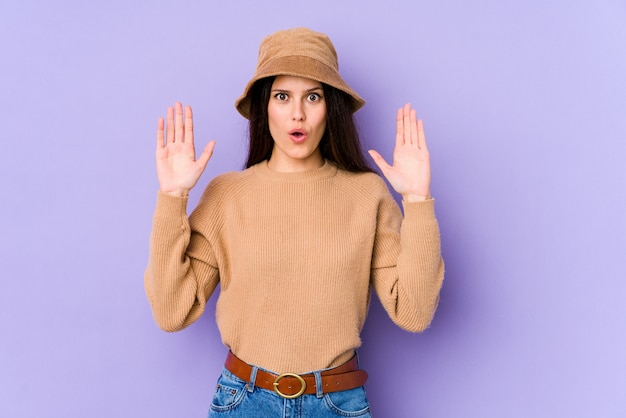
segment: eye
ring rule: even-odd
[[[278,100],[281,101],[286,101],[288,98],[287,94],[282,92],[278,92],[280,93],[276,93],[274,97]]]
[[[321,96],[317,93],[311,93],[307,96],[307,100],[311,102],[316,102],[320,100],[321,100]]]

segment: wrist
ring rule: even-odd
[[[418,202],[425,201],[431,198],[429,194],[425,195],[407,194],[403,194],[402,197],[403,201],[408,202]]]
[[[172,190],[166,190],[160,189],[160,192],[167,195],[174,197],[187,197],[188,195],[188,190],[184,189]]]

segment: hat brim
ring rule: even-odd
[[[288,56],[284,57],[278,57],[269,61],[264,65],[257,69],[253,77],[246,86],[242,95],[235,101],[235,106],[240,114],[250,120],[250,90],[253,84],[261,79],[274,76],[285,75],[301,77],[311,79],[331,86],[342,91],[350,96],[352,103],[353,112],[355,112],[365,104],[365,100],[360,97],[355,91],[350,88],[335,70],[312,58],[303,56]]]

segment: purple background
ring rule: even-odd
[[[410,100],[424,120],[433,162],[433,184],[448,270],[439,309],[430,330],[414,336],[395,327],[374,300],[363,336],[362,361],[371,376],[367,391],[377,417],[626,417],[626,174],[626,3],[620,0],[558,1],[271,1],[30,1],[0,4],[0,121],[2,201],[0,208],[0,417],[203,417],[225,354],[214,322],[214,298],[202,320],[181,333],[165,334],[154,325],[142,284],[157,185],[153,159],[156,121],[176,99],[194,106],[198,142],[218,141],[215,155],[191,199],[194,205],[203,186],[216,174],[242,167],[247,126],[232,105],[253,72],[260,38],[279,29],[304,25],[329,34],[338,48],[342,75],[369,103],[357,114],[365,143],[390,157],[393,144],[395,108]]]

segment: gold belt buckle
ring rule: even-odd
[[[274,391],[280,396],[287,399],[292,399],[296,398],[300,396],[305,392],[306,388],[306,383],[304,379],[300,375],[292,373],[284,373],[278,376],[277,376],[273,383]],[[295,377],[299,381],[301,385],[301,389],[297,393],[293,395],[289,395],[285,394],[280,391],[278,386],[280,380],[285,377]]]

